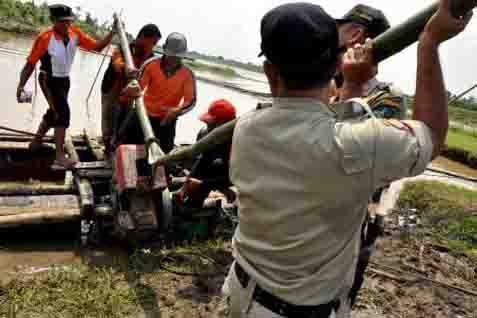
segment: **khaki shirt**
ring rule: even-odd
[[[351,122],[337,122],[335,113],[315,99],[289,99],[275,99],[272,107],[241,117],[235,129],[231,157],[231,180],[238,190],[239,210],[239,224],[234,237],[234,252],[236,260],[257,282],[259,286],[276,296],[291,303],[299,305],[314,305],[326,303],[348,292],[353,280],[358,254],[361,228],[367,209],[368,200],[375,189],[397,179],[420,174],[430,161],[433,147],[429,128],[424,123],[413,121],[402,122],[373,119]]]

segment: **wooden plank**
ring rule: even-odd
[[[73,195],[41,195],[37,196],[10,196],[0,197],[0,216],[23,214],[36,213],[44,211],[54,211],[56,212],[64,210],[79,210],[80,205],[77,196]]]
[[[73,186],[62,185],[46,184],[39,183],[39,184],[10,183],[9,183],[4,184],[0,184],[0,196],[31,195],[55,195],[74,194],[75,190]]]
[[[13,215],[6,215],[0,216],[0,228],[6,228],[19,226],[23,225],[44,224],[61,223],[63,222],[75,220],[80,218],[80,209],[64,209],[62,210],[48,211],[28,213]]]

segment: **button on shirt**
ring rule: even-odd
[[[337,122],[335,113],[316,99],[275,99],[272,107],[240,118],[234,132],[231,159],[231,181],[238,188],[239,211],[239,224],[234,237],[234,255],[237,261],[261,288],[290,303],[298,305],[314,305],[326,303],[348,292],[353,280],[359,247],[361,226],[367,210],[367,203],[374,190],[394,180],[422,173],[430,161],[433,148],[430,129],[423,122],[373,119],[351,122]]]

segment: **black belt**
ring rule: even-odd
[[[256,285],[252,298],[258,303],[269,310],[281,316],[293,318],[297,317],[304,318],[329,318],[333,310],[337,311],[340,305],[340,301],[336,300],[325,304],[313,306],[300,306],[291,304],[277,297],[262,289],[260,286]],[[243,288],[246,288],[250,280],[250,276],[245,271],[236,261],[235,264],[235,272],[238,279]]]

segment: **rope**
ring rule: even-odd
[[[106,52],[103,56],[100,66],[97,72],[93,82],[90,88],[88,95],[86,99],[86,110],[87,114],[88,126],[91,122],[91,113],[89,105],[89,101],[91,97],[92,93],[102,69],[104,64],[107,57],[109,57],[109,53],[112,46],[111,42],[107,48]],[[122,8],[118,16],[121,16],[123,11],[123,9]]]
[[[99,68],[97,72],[93,82],[90,88],[88,95],[86,99],[86,103],[87,115],[88,123],[92,122],[91,121],[91,114],[89,105],[89,101],[91,97],[92,93],[98,79],[99,75],[101,72],[103,66],[106,59],[109,55],[108,54],[110,50],[111,46],[111,44],[109,44],[106,53],[103,57]]]
[[[40,137],[42,136],[33,133],[21,130],[19,130],[11,128],[4,126],[0,126],[0,130],[3,130],[16,133],[22,135],[24,135],[34,137]]]

